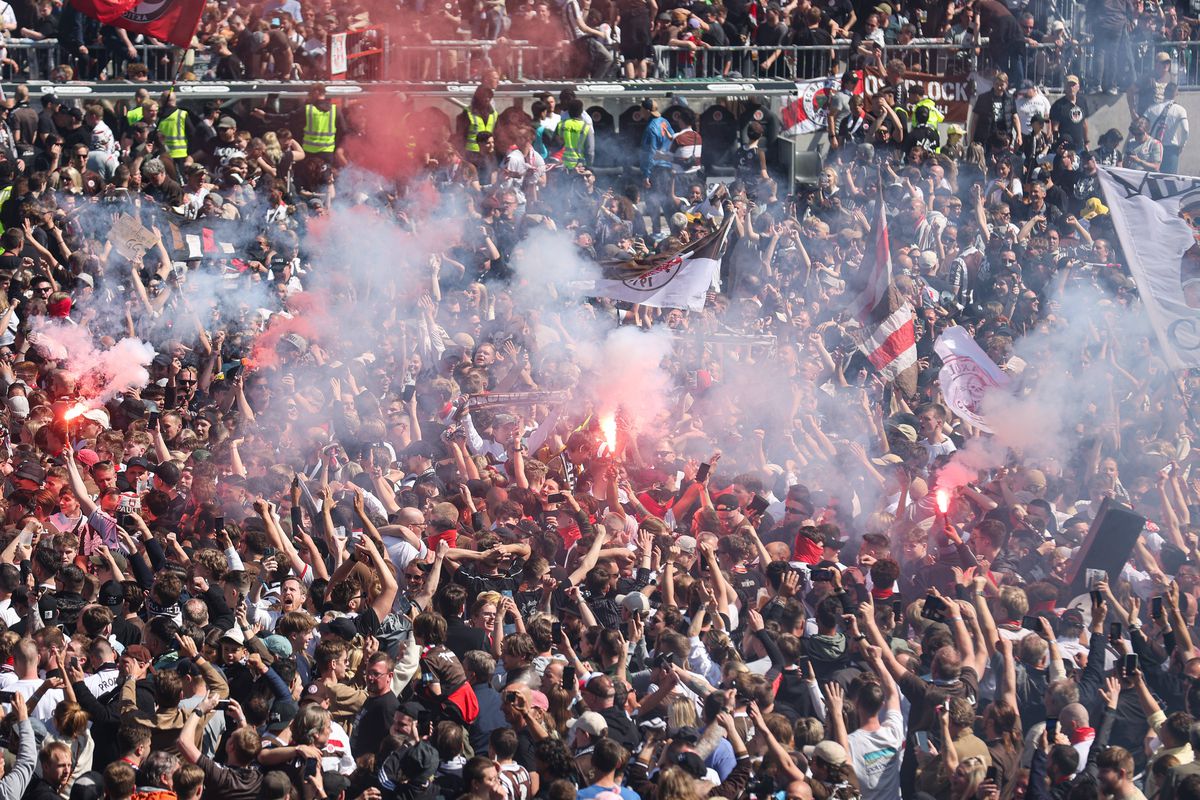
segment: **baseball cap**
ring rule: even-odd
[[[237,123],[231,116],[222,116],[219,120],[217,126],[218,129],[227,128],[237,128]]]
[[[692,744],[698,743],[700,739],[700,732],[695,726],[682,726],[677,730],[672,738],[677,742]]]
[[[1080,80],[1078,76],[1074,75],[1068,75],[1065,79],[1065,84],[1071,84],[1080,85]]]
[[[223,632],[222,636],[220,637],[222,641],[229,640],[244,646],[246,642],[245,636],[240,627],[233,627]]]
[[[278,701],[273,704],[267,722],[267,731],[271,733],[280,733],[289,726],[298,713],[299,709],[298,704],[290,700]]]
[[[688,554],[693,554],[696,552],[697,542],[695,538],[689,535],[681,535],[675,541],[675,545],[682,552]]]
[[[1155,56],[1155,60],[1158,62],[1169,62],[1172,60],[1170,55],[1168,53],[1160,51]]]
[[[618,599],[619,604],[632,614],[644,614],[650,610],[650,604],[648,599],[642,592],[632,592]]]
[[[35,461],[25,461],[17,467],[13,474],[13,478],[28,480],[41,484],[45,480],[46,474],[44,469]]]
[[[83,448],[76,453],[76,459],[90,469],[93,466],[100,461],[99,455],[93,450],[89,448]]]
[[[1024,91],[1029,90],[1035,88],[1033,81],[1028,79],[1025,79],[1019,84],[1018,89],[1020,91]]]
[[[825,763],[834,766],[839,766],[847,762],[847,754],[845,749],[839,743],[827,740],[821,742],[816,745],[813,751],[813,756],[820,759]]]
[[[286,638],[277,634],[273,634],[263,638],[263,642],[270,654],[278,658],[290,658],[293,654],[293,649],[290,641]]]
[[[696,752],[682,752],[677,755],[675,760],[677,765],[694,778],[699,779],[703,779],[707,773],[707,769],[702,758]]]
[[[591,737],[597,737],[605,735],[608,729],[607,721],[599,713],[592,711],[587,711],[577,718],[568,723],[568,727],[573,730],[577,729],[589,734]]]
[[[419,702],[409,700],[398,705],[397,711],[411,718],[416,719],[426,710]]]
[[[112,608],[121,604],[123,601],[124,590],[120,583],[114,580],[108,580],[100,588],[98,594],[97,601],[100,605]]]
[[[322,634],[332,634],[344,640],[348,641],[353,640],[357,632],[353,622],[349,619],[344,617],[340,617],[320,625],[319,629]]]
[[[895,427],[895,431],[908,440],[915,443],[918,439],[916,430],[912,425],[906,424],[902,424]]]
[[[164,461],[149,469],[156,475],[162,483],[172,487],[176,485],[180,479],[180,469],[172,462],[168,461]]]
[[[401,772],[410,782],[420,784],[430,779],[435,774],[440,761],[440,757],[436,749],[428,743],[422,741],[411,747],[401,755],[399,767]]]

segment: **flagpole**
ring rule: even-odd
[[[184,66],[186,54],[188,48],[178,48],[179,52],[179,61],[174,73],[174,77],[168,90],[168,94],[174,94]]]

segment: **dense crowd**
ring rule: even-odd
[[[756,123],[733,155],[733,180],[708,183],[694,113],[645,101],[640,151],[617,178],[588,169],[604,142],[572,92],[531,98],[530,111],[496,107],[492,72],[455,125],[430,115],[333,104],[319,86],[299,109],[251,101],[183,108],[175,95],[76,108],[49,94],[36,111],[22,87],[8,113],[9,149],[0,165],[3,533],[0,537],[1,798],[151,800],[658,798],[1200,798],[1200,661],[1194,643],[1200,586],[1194,376],[1168,371],[1144,322],[1097,181],[1116,146],[1061,110],[1023,137],[1003,126],[1022,122],[997,74],[990,127],[939,137],[929,103],[883,91],[864,104],[851,79],[829,105],[837,144],[815,186],[783,184]],[[575,278],[601,267],[637,276],[710,236],[726,236],[719,276],[694,310],[616,303]],[[949,412],[941,393],[935,338],[960,325],[1010,380],[999,392],[1026,415],[987,432]],[[909,381],[881,379],[854,304],[886,223],[894,298],[916,314],[916,358]],[[1125,504],[1149,520],[1125,566],[1080,588],[1068,576],[1090,524],[1103,504]]]

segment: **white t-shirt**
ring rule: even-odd
[[[64,698],[64,690],[51,688],[44,693],[36,707],[30,710],[30,716],[46,723],[53,719],[54,712],[57,706]],[[44,681],[40,678],[31,680],[19,680],[4,688],[10,691],[18,692],[26,699],[32,696]],[[11,711],[10,705],[5,702],[4,707],[6,715]]]
[[[900,760],[905,734],[904,719],[899,711],[892,710],[887,712],[881,727],[874,731],[857,730],[849,735],[849,753],[854,771],[859,781],[863,800],[898,800],[900,796]]]

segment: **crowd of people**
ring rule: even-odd
[[[921,98],[883,99],[890,122],[856,139],[854,82],[829,102],[840,139],[814,187],[782,183],[756,123],[734,153],[735,177],[710,185],[701,167],[702,139],[687,108],[668,119],[647,99],[641,150],[615,178],[588,169],[603,140],[570,90],[499,110],[491,72],[458,124],[331,101],[319,86],[299,109],[246,101],[190,107],[173,95],[82,107],[19,90],[7,118],[13,140],[0,166],[3,533],[0,537],[1,796],[15,800],[242,800],[842,798],[1200,798],[1200,629],[1200,484],[1192,409],[1200,378],[1168,370],[1146,325],[1097,181],[1108,161],[1070,114],[1051,115],[1047,150],[1022,160],[1017,139],[978,129],[942,144]],[[953,415],[942,396],[935,339],[961,326],[1011,382],[1000,392],[1031,411],[1021,424],[1047,433],[1012,441]],[[591,268],[644,277],[711,235],[726,236],[719,276],[695,308],[659,308],[608,299],[574,278]],[[895,298],[916,316],[912,384],[881,378],[855,301],[886,224]],[[1123,568],[1080,585],[1071,577],[1091,522],[1105,505],[1124,504],[1148,520]]]

